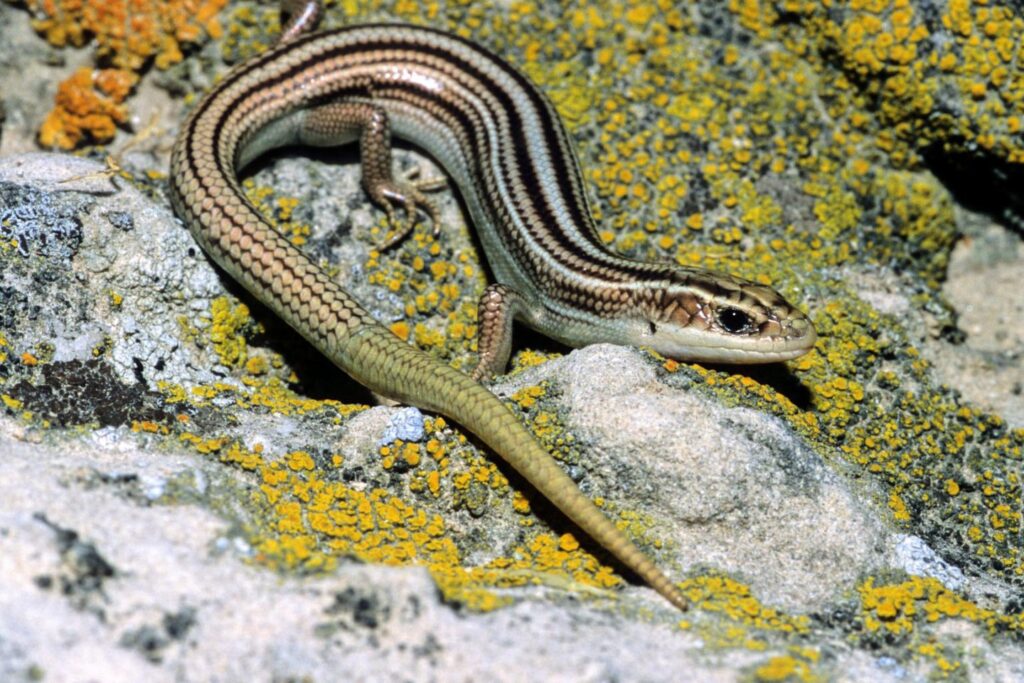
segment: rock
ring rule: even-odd
[[[557,356],[547,341],[519,333],[515,368],[495,385],[582,488],[683,586],[694,606],[683,616],[627,576],[475,441],[426,412],[378,403],[209,264],[168,208],[161,172],[183,108],[239,55],[255,52],[274,24],[260,10],[232,12],[225,35],[168,72],[145,77],[126,105],[134,116],[109,147],[82,157],[27,154],[58,83],[90,60],[91,48],[55,51],[34,35],[22,5],[0,4],[0,76],[4,132],[0,142],[0,661],[0,680],[334,680],[443,679],[454,672],[473,680],[919,680],[947,676],[996,681],[1024,678],[1019,642],[1024,588],[1021,536],[1020,323],[1010,296],[1019,267],[1021,225],[1019,60],[1012,59],[1019,7],[920,1],[891,7],[713,3],[657,13],[637,5],[599,28],[582,13],[559,8],[450,7],[432,24],[475,27],[473,37],[523,67],[569,122],[603,243],[634,258],[670,260],[770,281],[812,315],[820,337],[813,353],[779,368],[701,368],[603,345]],[[396,249],[381,251],[382,215],[362,194],[353,155],[326,150],[313,160],[287,151],[254,165],[248,197],[400,337],[465,369],[484,272],[454,192],[439,193],[444,234],[434,241],[422,225]],[[398,150],[400,170],[424,163],[413,151]],[[1002,231],[958,201],[1006,223]]]
[[[576,436],[588,478],[582,483],[589,494],[603,496],[626,508],[641,508],[657,521],[656,533],[674,545],[672,555],[684,571],[709,567],[743,579],[765,603],[798,612],[813,611],[840,597],[861,576],[883,567],[892,540],[872,507],[779,419],[744,408],[727,408],[692,391],[673,390],[635,350],[607,345],[594,345],[545,366],[540,372],[559,386],[567,426]],[[534,373],[526,373],[520,382],[537,382]]]
[[[325,576],[285,578],[249,564],[258,553],[241,529],[258,522],[243,502],[254,485],[246,469],[190,451],[158,435],[184,414],[188,431],[230,435],[249,447],[259,442],[270,459],[301,467],[282,453],[304,443],[336,444],[355,487],[404,487],[415,471],[382,476],[375,449],[398,438],[414,443],[425,438],[421,412],[410,408],[374,408],[338,426],[314,415],[251,412],[232,398],[205,406],[170,402],[167,385],[245,387],[214,345],[179,320],[204,316],[224,294],[223,281],[167,209],[123,182],[112,183],[98,164],[56,155],[28,155],[0,162],[0,189],[25,247],[8,256],[0,283],[22,307],[6,308],[5,347],[14,351],[49,343],[53,354],[36,365],[17,364],[2,390],[7,398],[63,426],[99,425],[94,431],[51,433],[1,418],[5,476],[0,485],[7,550],[0,561],[1,639],[10,646],[5,671],[22,678],[37,669],[55,681],[111,663],[121,680],[137,679],[143,671],[180,672],[190,681],[225,672],[231,678],[328,677],[341,666],[355,679],[459,669],[470,675],[510,681],[524,657],[548,679],[601,680],[639,676],[658,681],[680,663],[709,680],[728,680],[732,670],[766,661],[765,654],[730,655],[728,664],[705,659],[701,636],[667,627],[679,617],[644,586],[627,587],[621,599],[660,614],[653,624],[631,608],[621,611],[569,598],[558,588],[510,591],[518,606],[492,612],[462,613],[445,602],[425,571],[343,563]],[[842,598],[859,576],[881,566],[887,536],[866,505],[778,420],[744,409],[727,409],[680,386],[637,351],[601,345],[582,350],[496,387],[503,394],[531,384],[559,388],[543,405],[563,415],[584,457],[572,467],[586,492],[653,521],[648,533],[669,543],[659,556],[678,577],[711,569],[750,583],[758,610],[813,611]],[[465,557],[482,565],[515,551],[523,527],[510,508],[482,503],[474,513],[455,513],[450,528],[487,541]],[[545,512],[545,522],[565,531],[565,520]],[[445,496],[431,509],[451,517]]]

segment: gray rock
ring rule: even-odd
[[[545,365],[541,371],[525,373],[517,383],[532,384],[553,372],[566,412],[566,420],[583,452],[588,479],[581,484],[588,494],[605,496],[626,509],[641,508],[657,521],[656,534],[674,544],[672,555],[684,571],[703,567],[733,574],[750,583],[760,599],[799,613],[817,609],[853,586],[858,577],[883,566],[888,535],[873,509],[778,419],[743,408],[729,408],[691,392],[673,390],[657,377],[654,367],[633,349],[597,344]]]
[[[30,668],[55,681],[228,680],[336,679],[339,671],[353,681],[440,680],[456,669],[468,680],[519,681],[529,671],[548,680],[673,679],[680,666],[704,680],[730,680],[732,667],[764,660],[758,653],[742,654],[725,667],[705,660],[699,638],[669,628],[575,605],[529,601],[490,614],[463,614],[442,603],[425,569],[345,565],[331,575],[317,578],[284,578],[215,551],[213,541],[226,532],[224,520],[197,505],[141,505],[112,485],[81,486],[81,473],[137,472],[149,476],[173,477],[197,467],[195,456],[83,444],[76,440],[48,438],[44,443],[25,442],[26,434],[5,419],[0,420],[0,447],[5,475],[0,481],[2,545],[0,564],[0,672],[5,680],[27,680]],[[92,584],[71,573],[61,535],[86,548],[112,570],[101,582]],[[216,463],[198,464],[212,479],[225,476]]]
[[[423,414],[416,408],[408,407],[398,411],[393,415],[379,440],[378,445],[384,445],[400,439],[406,442],[417,442],[422,440],[425,435],[423,420]]]
[[[896,557],[899,564],[909,574],[935,578],[950,590],[958,591],[964,587],[964,574],[960,569],[944,561],[921,539],[912,535],[897,534],[896,539]]]
[[[964,333],[960,344],[941,339],[931,341],[925,348],[942,380],[959,388],[971,403],[1000,415],[1013,427],[1024,429],[1024,298],[1018,295],[1024,264],[1024,254],[1020,237],[1011,230],[981,216],[961,211],[961,226],[969,237],[959,243],[952,254],[948,276],[942,291],[959,314],[958,329]]]
[[[19,317],[14,345],[29,339],[49,342],[54,348],[56,361],[88,361],[105,338],[112,341],[108,365],[120,382],[133,385],[140,377],[151,390],[158,381],[186,377],[198,382],[214,381],[218,376],[206,368],[216,363],[197,363],[195,357],[181,347],[181,314],[209,310],[210,301],[224,291],[216,272],[210,267],[188,233],[165,205],[158,204],[124,181],[106,176],[104,165],[66,155],[37,153],[6,158],[0,170],[1,213],[16,220],[5,221],[23,259],[10,259],[0,273],[0,286],[16,289],[38,301],[45,297],[50,316],[27,316],[29,303],[6,312]],[[109,216],[131,215],[134,229],[124,230],[124,219],[111,221]]]
[[[0,284],[36,303],[33,315],[15,308],[3,330],[12,349],[49,341],[54,357],[40,367],[64,369],[67,380],[107,391],[117,403],[109,410],[89,391],[55,403],[55,421],[70,425],[99,421],[100,429],[81,433],[40,432],[0,419],[5,476],[0,483],[5,552],[0,554],[0,641],[6,644],[5,670],[22,677],[35,666],[53,681],[92,676],[106,680],[227,678],[253,680],[308,676],[325,680],[344,669],[352,680],[384,680],[400,674],[428,681],[456,668],[471,679],[520,680],[524,660],[548,680],[671,679],[680,666],[705,680],[727,680],[785,650],[707,656],[701,635],[671,628],[680,618],[646,587],[627,587],[622,605],[644,605],[659,616],[652,624],[633,609],[610,610],[553,588],[511,590],[517,606],[491,613],[463,614],[443,602],[425,571],[345,564],[326,577],[285,579],[245,563],[255,551],[238,529],[250,522],[233,497],[246,490],[246,474],[128,429],[133,421],[170,408],[156,390],[163,379],[186,386],[236,380],[205,370],[216,358],[210,350],[185,341],[179,317],[194,319],[224,292],[224,283],[168,209],[125,183],[98,176],[100,165],[59,155],[28,155],[0,162],[0,184],[35,211],[52,211],[79,226],[81,238],[59,250],[17,252],[0,271]],[[697,570],[727,571],[750,583],[761,601],[796,611],[815,610],[853,587],[857,574],[875,568],[884,533],[865,505],[780,423],[747,410],[727,410],[658,378],[649,360],[634,350],[597,345],[498,386],[505,393],[524,383],[545,382],[562,392],[553,405],[576,436],[586,458],[573,466],[585,491],[656,521],[651,533],[670,542],[659,557],[676,577]],[[368,485],[387,485],[375,463],[378,444],[394,438],[422,439],[423,415],[414,408],[373,408],[339,426],[314,417],[246,411],[226,394],[223,408],[194,414],[249,447],[260,442],[269,453],[282,453],[305,444],[327,444],[367,471]],[[488,540],[467,558],[478,563],[507,552],[520,540],[519,516],[488,507],[486,517],[456,514],[450,526]],[[21,368],[24,387],[52,386],[51,379]],[[93,339],[110,345],[97,359]],[[42,285],[27,275],[46,272]],[[715,618],[697,613],[698,624]],[[123,298],[113,307],[111,290]]]

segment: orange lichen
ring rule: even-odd
[[[121,105],[137,81],[141,70],[152,61],[159,69],[165,69],[183,60],[182,45],[198,43],[204,36],[218,37],[222,31],[215,17],[227,0],[26,0],[27,7],[34,14],[33,27],[55,46],[75,45],[79,48],[95,38],[98,61],[115,68],[98,70],[83,68],[59,85],[54,109],[47,117],[39,133],[39,141],[43,146],[70,149],[82,143],[105,143],[113,138],[117,126],[127,121],[127,109]]]
[[[127,109],[121,104],[137,82],[137,76],[130,72],[117,69],[94,70],[83,66],[59,85],[55,100],[55,107],[46,118],[40,130],[39,141],[43,146],[71,149],[84,141],[104,143],[112,139],[119,124],[125,123],[128,117]]]
[[[204,34],[216,38],[222,32],[215,15],[226,5],[226,0],[27,0],[27,7],[38,17],[33,22],[33,27],[55,46],[73,45],[80,47],[95,38],[99,58],[121,69],[137,71],[152,58],[158,68],[164,69],[182,60],[181,44],[198,43]]]

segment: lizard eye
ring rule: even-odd
[[[722,328],[727,332],[731,334],[737,334],[749,331],[752,324],[752,320],[748,314],[738,309],[729,307],[721,310],[717,313],[717,321]]]

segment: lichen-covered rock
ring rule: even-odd
[[[451,424],[414,409],[363,405],[376,402],[210,266],[166,208],[160,174],[186,92],[197,94],[230,63],[273,41],[273,9],[235,5],[226,16],[225,38],[159,78],[144,78],[127,106],[161,113],[118,133],[105,165],[64,157],[17,157],[0,161],[0,446],[10,476],[0,482],[15,549],[0,578],[0,678],[60,676],[64,668],[48,668],[55,624],[72,624],[67,669],[103,658],[129,681],[143,671],[188,679],[276,677],[434,677],[456,668],[475,678],[516,679],[525,660],[540,678],[678,680],[681,671],[704,680],[1020,679],[1024,554],[1021,542],[1020,318],[1010,297],[1022,250],[1019,235],[992,223],[1019,224],[1020,46],[1006,40],[1021,23],[1014,5],[967,2],[782,2],[445,5],[425,20],[470,36],[522,67],[552,97],[576,141],[602,240],[624,254],[722,270],[772,283],[809,311],[821,336],[815,351],[783,368],[706,368],[602,346],[554,359],[556,347],[525,334],[511,375],[495,386],[585,490],[676,578],[695,606],[683,620],[642,586],[633,585],[527,487]],[[442,239],[420,230],[394,250],[375,250],[389,228],[361,193],[355,167],[286,154],[257,168],[243,186],[251,201],[401,337],[462,368],[472,363],[476,297],[487,278],[453,195],[442,192]],[[25,150],[59,81],[85,62],[82,54],[41,50],[22,10],[0,3],[5,32],[0,81],[25,73],[29,87],[5,92],[4,150]],[[371,2],[344,20],[425,18],[416,3]],[[57,616],[35,627],[20,616],[31,612]],[[423,161],[402,151],[402,169]]]
[[[55,399],[48,409],[57,426],[91,423],[90,418],[63,418],[59,411],[79,409],[71,405],[77,399],[99,407],[115,405],[117,410],[144,409],[145,397],[107,395],[106,400],[90,400],[89,387],[140,386],[152,391],[160,380],[186,375],[200,381],[210,381],[226,372],[204,369],[182,345],[183,315],[209,308],[211,299],[223,291],[218,278],[172,213],[95,162],[66,156],[38,154],[7,158],[0,173],[0,209],[3,258],[2,283],[6,293],[4,310],[7,345],[22,352],[22,367],[54,375],[49,385],[72,393]],[[79,383],[59,375],[70,362],[81,372]],[[34,391],[27,385],[17,390],[9,379],[5,391],[17,399],[19,391]]]
[[[565,424],[576,437],[580,469],[588,473],[584,489],[619,507],[635,507],[640,501],[655,522],[653,532],[672,544],[674,560],[685,570],[712,568],[742,579],[766,603],[804,613],[823,608],[829,600],[840,598],[860,577],[884,567],[893,544],[867,498],[859,495],[779,419],[744,408],[723,408],[721,404],[687,391],[680,378],[660,372],[630,349],[599,344],[570,355],[568,359],[543,366],[565,407]],[[521,381],[535,380],[530,372]]]
[[[523,660],[547,678],[604,680],[646,673],[651,680],[691,659],[698,637],[604,613],[530,601],[490,614],[466,615],[443,603],[426,570],[349,564],[326,576],[285,578],[245,563],[246,552],[227,521],[198,504],[166,505],[145,491],[157,481],[207,481],[215,489],[226,474],[220,465],[185,454],[147,452],[111,437],[31,443],[5,420],[0,440],[4,476],[0,482],[0,526],[5,532],[0,561],[0,678],[10,682],[37,680],[126,682],[144,680],[333,680],[343,671],[347,680],[437,679],[455,669],[474,679],[520,681]],[[727,681],[726,669],[693,660],[687,670]],[[620,645],[600,656],[593,652],[594,641]]]
[[[356,650],[366,676],[455,666],[501,678],[497,648],[524,656],[538,648],[536,623],[580,658],[532,656],[550,676],[643,677],[662,681],[671,662],[711,680],[743,671],[811,670],[810,650],[795,654],[785,644],[788,633],[832,649],[859,607],[851,599],[864,577],[904,570],[935,578],[924,589],[935,599],[964,587],[963,573],[942,563],[921,539],[910,541],[886,531],[884,498],[874,487],[850,486],[849,469],[824,461],[781,419],[743,407],[724,408],[703,388],[700,375],[620,347],[595,346],[519,374],[496,390],[510,397],[581,485],[679,577],[699,609],[677,629],[678,617],[645,587],[625,587],[535,494],[524,490],[443,422],[407,408],[354,409],[292,393],[285,356],[256,344],[257,327],[242,304],[225,296],[221,281],[168,210],[123,180],[112,181],[101,164],[54,155],[30,155],[0,162],[0,187],[7,234],[2,273],[6,296],[3,341],[5,498],[12,544],[0,587],[12,655],[5,664],[12,675],[53,674],[106,657],[128,681],[144,666],[174,667],[196,681],[223,667],[240,677],[259,676],[245,661],[281,675],[324,675]],[[53,664],[48,650],[57,624],[72,624],[73,655]],[[874,676],[899,673],[863,663],[856,650],[843,650],[823,671],[858,663]],[[768,644],[768,650],[737,651],[739,632]],[[888,598],[870,584],[863,602],[877,613]],[[16,617],[32,608],[56,616],[29,624]],[[428,573],[373,568],[380,563],[426,566]],[[321,577],[278,581],[268,568]],[[710,640],[727,647],[710,660],[700,644]],[[483,611],[458,617],[446,600]],[[83,436],[50,431],[57,426],[86,428]],[[607,601],[607,587],[619,588],[621,608]],[[350,565],[345,556],[369,560],[366,569]]]
[[[566,534],[549,545],[542,529],[525,548],[520,535],[538,523],[525,499],[516,504],[501,473],[435,419],[426,435],[422,414],[406,408],[373,409],[342,425],[345,410],[270,389],[278,359],[240,341],[238,303],[225,305],[218,278],[168,211],[122,180],[112,181],[102,165],[53,154],[6,158],[0,168],[6,242],[2,275],[6,305],[3,329],[3,396],[4,520],[9,542],[0,590],[5,615],[3,636],[13,654],[3,663],[11,677],[86,675],[102,662],[114,662],[115,679],[130,680],[154,664],[198,680],[219,669],[235,677],[326,675],[337,666],[368,679],[411,670],[458,667],[494,676],[537,647],[552,653],[546,664],[538,652],[534,664],[554,676],[590,671],[596,680],[648,671],[653,678],[681,661],[711,677],[765,658],[749,654],[724,666],[697,663],[698,637],[639,620],[634,608],[624,613],[543,601],[536,590],[517,592],[528,600],[519,607],[467,619],[439,601],[442,594],[484,609],[494,586],[525,583],[540,564],[553,571],[551,598],[567,587],[621,583]],[[590,359],[620,373],[622,364],[654,385],[654,366],[629,350],[597,348],[548,367],[538,380],[561,384]],[[331,544],[368,531],[366,522],[378,529],[346,552],[391,563],[426,563],[443,593],[422,573],[330,564]],[[646,503],[598,473],[611,465],[595,462],[590,468],[615,505],[630,510]],[[245,566],[244,561],[329,572],[320,579],[281,582],[266,568]],[[409,498],[424,458],[450,469],[434,491],[427,475],[422,495]],[[629,646],[596,658],[583,642],[612,640],[614,634],[630,633]],[[347,533],[339,515],[318,523],[316,509],[339,513],[348,501],[357,524]],[[70,653],[56,659],[52,649],[57,628],[70,629],[62,644]],[[460,567],[459,528],[467,535],[465,558],[485,571]],[[643,601],[673,623],[673,612],[650,594]],[[650,509],[631,524],[657,534]],[[324,546],[303,548],[302,534],[322,535]],[[672,428],[663,422],[646,433],[672,439]],[[55,427],[85,427],[83,437],[51,431]],[[331,496],[291,519],[291,508]],[[615,459],[623,472],[632,470],[626,449]],[[19,616],[38,611],[49,617],[27,621]],[[568,411],[571,421],[601,419]],[[538,622],[553,638],[536,639]],[[359,665],[345,662],[355,647]],[[556,577],[576,572],[568,584]],[[609,403],[605,418],[619,412]]]
[[[931,345],[924,349],[943,381],[960,389],[969,402],[1002,416],[1011,427],[1024,428],[1024,297],[1013,294],[1020,289],[1021,275],[1024,271],[1024,252],[1020,237],[976,217],[965,221],[965,238],[952,253],[947,281],[943,284],[943,293],[959,315],[959,327],[966,335],[958,345],[941,344]]]

